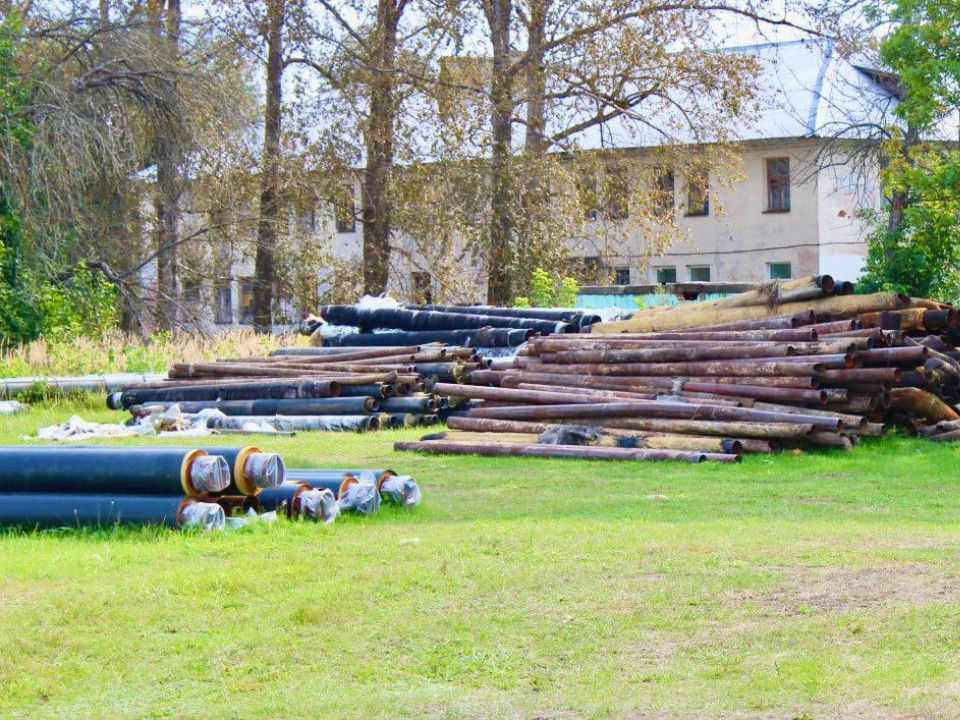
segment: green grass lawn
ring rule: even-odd
[[[954,718],[960,714],[960,470],[960,448],[894,438],[865,444],[853,451],[749,458],[735,466],[427,456],[392,452],[393,441],[418,437],[418,430],[365,435],[306,433],[290,438],[240,438],[282,453],[289,466],[385,466],[416,476],[424,491],[424,506],[411,511],[383,510],[375,518],[342,518],[330,526],[285,522],[228,533],[201,534],[152,529],[0,534],[0,716],[56,718],[135,717],[722,718]],[[0,420],[0,442],[13,443],[38,426],[64,420],[77,407],[63,404]],[[119,414],[81,408],[86,419],[119,419]]]

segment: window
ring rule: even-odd
[[[337,210],[336,223],[338,233],[353,233],[356,229],[356,214],[354,190],[353,186],[346,186],[343,193],[339,198],[336,206]]]
[[[215,322],[219,324],[231,324],[233,321],[233,308],[231,283],[229,279],[222,279],[217,281],[215,292]]]
[[[626,170],[621,167],[612,167],[607,170],[606,184],[607,208],[608,217],[613,220],[629,218],[629,191]]]
[[[659,217],[669,216],[674,212],[675,192],[675,180],[673,170],[657,166],[656,171],[654,187],[654,214]]]
[[[702,216],[709,215],[709,182],[708,173],[701,171],[690,173],[687,183],[687,216]]]
[[[688,273],[691,282],[711,282],[711,271],[710,266],[688,266]]]
[[[413,289],[413,302],[420,305],[432,303],[432,278],[430,272],[414,272],[411,274]]]
[[[246,324],[251,324],[253,321],[253,293],[254,279],[251,277],[240,278],[240,309],[241,313],[240,322]]]
[[[584,217],[588,220],[599,220],[599,207],[597,185],[596,177],[591,174],[580,176],[577,189],[578,189],[579,201],[584,211]]]
[[[622,266],[615,269],[615,285],[630,285],[630,266]]]
[[[657,283],[660,284],[677,283],[677,274],[676,267],[670,267],[660,267],[656,268]]]
[[[790,173],[789,158],[774,158],[766,160],[767,192],[767,212],[790,212]]]
[[[772,262],[767,264],[768,270],[768,276],[770,280],[788,279],[792,279],[792,268],[790,262]]]

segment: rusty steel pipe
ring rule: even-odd
[[[955,421],[960,420],[960,415],[937,396],[916,388],[892,388],[891,393],[891,407],[912,412],[924,418],[929,422]]]
[[[665,432],[673,434],[709,435],[714,436],[762,439],[800,439],[814,432],[814,426],[807,424],[773,423],[685,420],[625,418],[618,419],[604,419],[600,424],[605,428],[632,430],[644,432]],[[581,424],[581,421],[567,419],[559,421],[563,424]]]
[[[823,363],[782,358],[776,361],[759,362],[755,361],[738,361],[655,363],[611,364],[604,365],[594,364],[572,364],[566,365],[528,364],[527,369],[535,372],[548,370],[555,373],[565,373],[581,375],[628,376],[666,376],[671,377],[692,375],[753,376],[786,376],[809,377],[818,375],[827,369]]]
[[[570,393],[533,391],[509,388],[499,388],[480,386],[472,386],[442,383],[438,383],[435,387],[435,391],[440,394],[456,397],[513,403],[544,404],[560,404],[604,402],[607,398]]]
[[[854,368],[839,370],[826,370],[818,375],[818,379],[825,385],[868,384],[890,382],[899,382],[901,375],[900,368]]]
[[[401,451],[417,451],[441,454],[474,454],[488,456],[516,456],[533,457],[645,461],[660,460],[679,460],[697,463],[705,461],[724,462],[739,462],[740,456],[734,455],[666,450],[636,449],[562,445],[475,443],[461,443],[445,441],[430,441],[426,442],[396,442],[393,449]]]
[[[704,420],[724,420],[735,421],[812,424],[818,429],[839,430],[842,425],[839,419],[812,414],[796,414],[735,407],[687,404],[656,401],[633,401],[631,402],[554,405],[528,407],[478,408],[469,411],[469,416],[499,419],[537,420],[545,419],[642,418]]]

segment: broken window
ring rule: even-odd
[[[233,320],[233,310],[231,280],[227,279],[221,279],[217,281],[215,289],[215,322],[219,324],[232,324]]]
[[[622,266],[615,269],[615,285],[630,285],[630,266]]]
[[[775,158],[766,160],[767,190],[767,212],[788,212],[790,208],[790,169],[789,158]]]
[[[770,280],[791,279],[792,277],[792,267],[790,262],[772,262],[767,264],[768,270],[768,276]]]
[[[669,216],[674,212],[675,194],[675,179],[673,171],[669,168],[655,167],[654,190],[654,212],[656,216],[661,217]]]
[[[253,291],[254,279],[251,277],[245,277],[239,279],[240,287],[240,309],[241,313],[240,322],[246,324],[251,324],[253,321]]]
[[[709,215],[709,179],[706,171],[695,171],[690,174],[687,181],[687,216],[702,216]]]

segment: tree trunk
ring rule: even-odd
[[[362,209],[364,286],[366,294],[377,295],[386,292],[389,274],[391,221],[392,207],[387,186],[394,159],[395,107],[393,70],[395,63],[398,24],[407,0],[378,0],[377,22],[372,43],[372,70],[369,113],[365,135],[367,162],[363,180]]]
[[[157,328],[161,330],[172,330],[178,325],[179,296],[178,271],[178,252],[181,186],[181,165],[182,155],[180,132],[168,121],[169,115],[162,107],[158,109],[154,132],[154,149],[156,169],[156,192],[154,200],[157,228],[157,294],[154,314]],[[180,0],[152,0],[149,9],[152,31],[170,64],[177,62],[179,50],[180,14]]]
[[[510,22],[512,11],[512,0],[483,0],[483,8],[489,27],[493,54],[491,71],[491,219],[488,242],[488,304],[504,305],[509,303],[513,295],[511,277],[513,270],[513,222],[511,160],[513,99],[512,94],[512,74],[510,66]]]
[[[524,144],[524,157],[527,173],[522,200],[523,217],[517,233],[516,246],[516,265],[520,276],[514,278],[514,292],[529,292],[530,274],[539,264],[537,249],[543,245],[538,236],[550,213],[548,186],[543,180],[543,160],[548,148],[545,111],[546,103],[546,87],[544,65],[545,56],[547,0],[531,0],[526,28],[527,34],[527,48],[524,59],[524,100],[526,104],[526,122]]]
[[[284,0],[270,0],[268,8],[266,88],[266,102],[264,120],[264,139],[262,159],[260,205],[253,290],[253,310],[254,330],[263,333],[270,332],[272,325],[273,288],[275,281],[275,268],[274,263],[279,215],[279,172],[281,129],[282,77],[282,42],[285,17]]]
[[[892,279],[891,273],[896,265],[897,245],[905,223],[905,212],[910,202],[909,189],[897,189],[892,192],[890,199],[890,207],[887,232],[885,240],[884,257],[887,279]],[[914,127],[908,127],[900,151],[905,162],[910,163],[910,154],[912,149],[919,141],[919,131]]]

